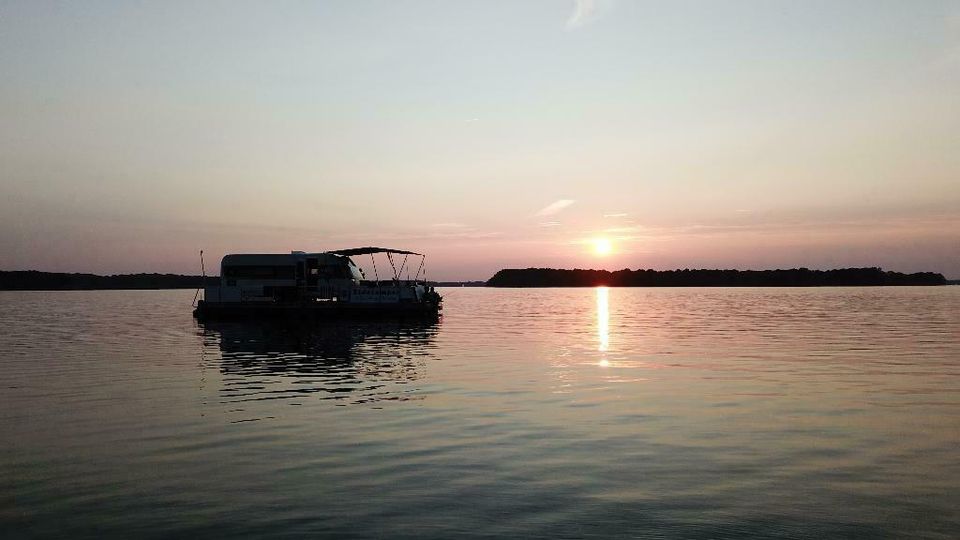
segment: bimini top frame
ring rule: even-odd
[[[419,280],[421,271],[423,271],[423,280],[426,281],[426,274],[424,266],[425,260],[425,255],[407,250],[367,246],[368,247],[361,247],[327,251],[326,253],[348,257],[363,255],[370,255],[373,266],[376,281],[379,283],[379,277],[377,272],[376,263],[373,255],[377,253],[386,253],[389,262],[393,270],[393,280],[399,280],[406,265],[408,255],[413,255],[422,257],[416,275],[413,280],[415,282]],[[392,254],[404,255],[403,260],[399,268],[395,265]]]
[[[424,256],[422,254],[405,250],[377,247],[360,247],[356,248],[352,248],[328,251],[326,253],[351,257],[352,256],[380,253],[387,253]]]

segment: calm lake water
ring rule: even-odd
[[[0,537],[62,536],[131,537],[531,538],[960,537],[960,287],[928,288],[728,289],[446,289],[445,317],[438,324],[376,324],[289,326],[244,323],[198,324],[190,314],[191,291],[0,292]]]

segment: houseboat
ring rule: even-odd
[[[294,251],[288,254],[228,254],[221,260],[219,284],[205,287],[202,300],[197,302],[194,314],[198,319],[277,316],[300,318],[310,317],[341,318],[361,316],[437,317],[442,307],[442,297],[422,278],[425,256],[411,251],[376,247],[361,247],[316,253]],[[351,258],[370,255],[375,279],[369,279]],[[385,255],[388,265],[381,280],[374,255]],[[413,278],[408,277],[413,265],[406,265],[411,255],[419,265]],[[405,269],[408,275],[407,279],[401,279]]]

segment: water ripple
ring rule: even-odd
[[[583,538],[907,537],[952,538],[960,528],[960,361],[960,287],[933,288],[457,290],[448,296],[442,321],[431,324],[339,324],[197,323],[188,315],[192,291],[0,293],[0,344],[3,378],[0,388],[0,536],[170,537],[175,536],[254,537],[296,536],[422,538],[476,537]]]

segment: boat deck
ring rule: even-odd
[[[435,318],[439,316],[442,305],[432,302],[370,303],[356,303],[331,301],[315,302],[208,302],[201,300],[194,311],[194,316],[199,319],[259,318],[268,317],[296,319],[320,318],[327,319],[372,318]]]

